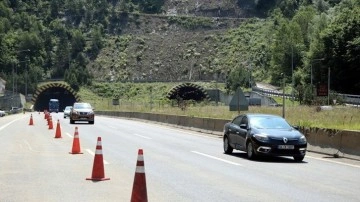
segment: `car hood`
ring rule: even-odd
[[[74,109],[74,111],[81,112],[93,112],[93,110],[91,109]]]
[[[298,138],[304,135],[297,130],[293,129],[253,129],[253,132],[259,134],[259,133],[268,135],[270,137],[280,138],[284,137],[289,138]]]

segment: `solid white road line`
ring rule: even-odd
[[[340,162],[335,161],[321,158],[315,157],[310,156],[306,155],[305,158],[309,158],[318,160],[328,162],[334,163],[342,165],[349,166],[357,168],[360,168],[360,166],[346,163]]]
[[[74,137],[70,134],[68,133],[64,133],[71,138],[72,138]]]
[[[145,136],[144,136],[137,134],[133,134],[133,135],[146,139],[152,139],[152,138]]]
[[[24,119],[22,118],[18,118],[20,119],[16,119],[0,127],[0,132],[2,130],[11,124],[21,119]]]
[[[243,165],[230,161],[226,160],[216,157],[209,155],[199,152],[195,151],[190,151],[192,152],[206,157],[214,159],[220,161],[234,165],[238,166],[242,166]]]
[[[86,149],[86,150],[90,155],[94,156],[96,154],[89,149]],[[103,160],[104,164],[109,164],[104,158]]]

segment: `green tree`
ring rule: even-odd
[[[322,38],[324,45],[324,51],[327,65],[331,70],[331,85],[334,90],[346,93],[351,93],[358,94],[360,91],[360,82],[358,78],[360,74],[360,69],[358,66],[360,62],[360,25],[360,5],[359,1],[348,0],[339,5],[335,11],[333,19],[327,28],[323,33]]]
[[[90,54],[90,58],[94,59],[100,52],[103,47],[104,47],[103,40],[101,32],[101,28],[100,27],[96,27],[92,30],[91,34],[92,33],[90,40],[90,49],[88,51],[89,56]]]
[[[71,59],[73,55],[77,55],[79,53],[84,51],[86,44],[85,38],[84,37],[80,30],[76,29],[78,30],[73,31],[71,35],[71,51],[70,53]]]
[[[160,13],[162,10],[162,6],[163,6],[165,1],[163,0],[133,0],[134,4],[138,4],[141,11],[145,13]]]
[[[234,92],[239,88],[246,86],[248,86],[248,73],[245,69],[243,65],[239,65],[239,66],[233,69],[230,73],[228,79],[227,77],[226,85],[225,89],[226,87],[227,92]]]

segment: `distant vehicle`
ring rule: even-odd
[[[70,113],[72,108],[72,106],[66,106],[64,110],[64,115],[63,116],[64,118],[69,117],[70,117]]]
[[[77,121],[88,121],[89,124],[94,124],[94,120],[95,116],[92,106],[88,103],[83,103],[77,102],[75,103],[74,103],[70,113],[70,124],[74,124],[76,120]]]
[[[6,115],[5,111],[1,110],[0,111],[0,117],[2,117]]]
[[[50,99],[49,104],[49,112],[52,113],[50,112],[54,112],[58,113],[59,111],[59,100],[57,99]]]
[[[253,159],[260,155],[265,156],[292,156],[295,161],[301,161],[304,159],[307,147],[307,141],[304,135],[293,127],[283,118],[279,116],[267,114],[243,114],[237,116],[230,122],[225,124],[224,126],[223,145],[224,153],[231,154],[234,149],[244,151],[247,153],[248,159]]]
[[[19,113],[24,109],[17,107],[13,107],[9,110],[9,114],[14,114]]]

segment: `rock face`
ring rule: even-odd
[[[231,29],[236,28],[243,22],[248,20],[247,17],[257,17],[262,16],[262,10],[256,8],[253,0],[233,1],[208,0],[202,1],[184,1],[173,0],[166,1],[163,7],[164,13],[160,15],[134,14],[125,13],[119,14],[119,20],[113,26],[105,46],[95,60],[88,65],[89,70],[94,74],[96,79],[100,81],[187,81],[225,80],[226,72],[219,72],[216,68],[214,64],[210,64],[217,52],[218,44],[221,43],[221,36]]]
[[[165,1],[164,8],[167,15],[183,15],[192,16],[215,17],[242,18],[255,17],[265,17],[265,11],[275,3],[274,1],[268,1],[265,3],[258,3],[261,1],[247,0],[237,0],[239,1],[231,0],[195,0],[183,1],[175,0]]]

